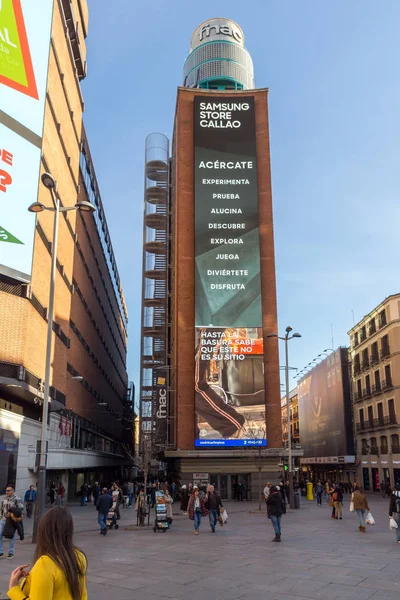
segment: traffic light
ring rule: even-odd
[[[284,464],[284,467],[283,468],[285,472],[288,471],[288,464]]]

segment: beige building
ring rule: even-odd
[[[298,405],[298,392],[297,387],[290,391],[289,397],[290,407],[290,414],[291,436],[292,445],[296,445],[300,444],[299,418]],[[286,395],[281,398],[282,431],[282,439],[284,448],[288,446],[288,426],[287,403]]]
[[[350,339],[350,350],[352,365],[352,387],[354,422],[358,463],[357,477],[366,490],[378,491],[383,483],[392,487],[396,483],[400,484],[400,445],[399,440],[400,428],[398,418],[400,411],[400,293],[388,297],[349,331]]]

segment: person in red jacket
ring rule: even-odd
[[[208,515],[208,512],[206,508],[204,499],[200,495],[199,489],[196,486],[193,490],[193,493],[190,497],[188,507],[189,519],[194,521],[194,531],[195,535],[199,535],[199,529],[202,517]]]

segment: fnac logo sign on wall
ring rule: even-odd
[[[0,83],[8,86],[33,98],[38,99],[38,94],[32,62],[26,30],[21,5],[21,0],[0,0]]]

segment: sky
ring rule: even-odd
[[[202,21],[214,17],[227,17],[236,21],[244,30],[246,46],[254,59],[256,87],[268,87],[278,303],[279,332],[282,336],[288,324],[303,337],[290,341],[290,366],[301,369],[326,348],[348,345],[348,330],[387,296],[400,291],[399,266],[400,87],[398,34],[400,0],[325,0],[246,0],[188,2],[181,0],[143,2],[119,0],[110,7],[110,0],[89,0],[88,75],[82,86],[86,109],[84,119],[129,314],[128,372],[138,388],[140,376],[140,342],[144,145],[146,135],[157,130],[171,137],[178,84],[182,85],[183,64],[188,52],[192,32]],[[291,371],[291,385],[295,385],[295,371]],[[279,359],[284,364],[283,347]]]

